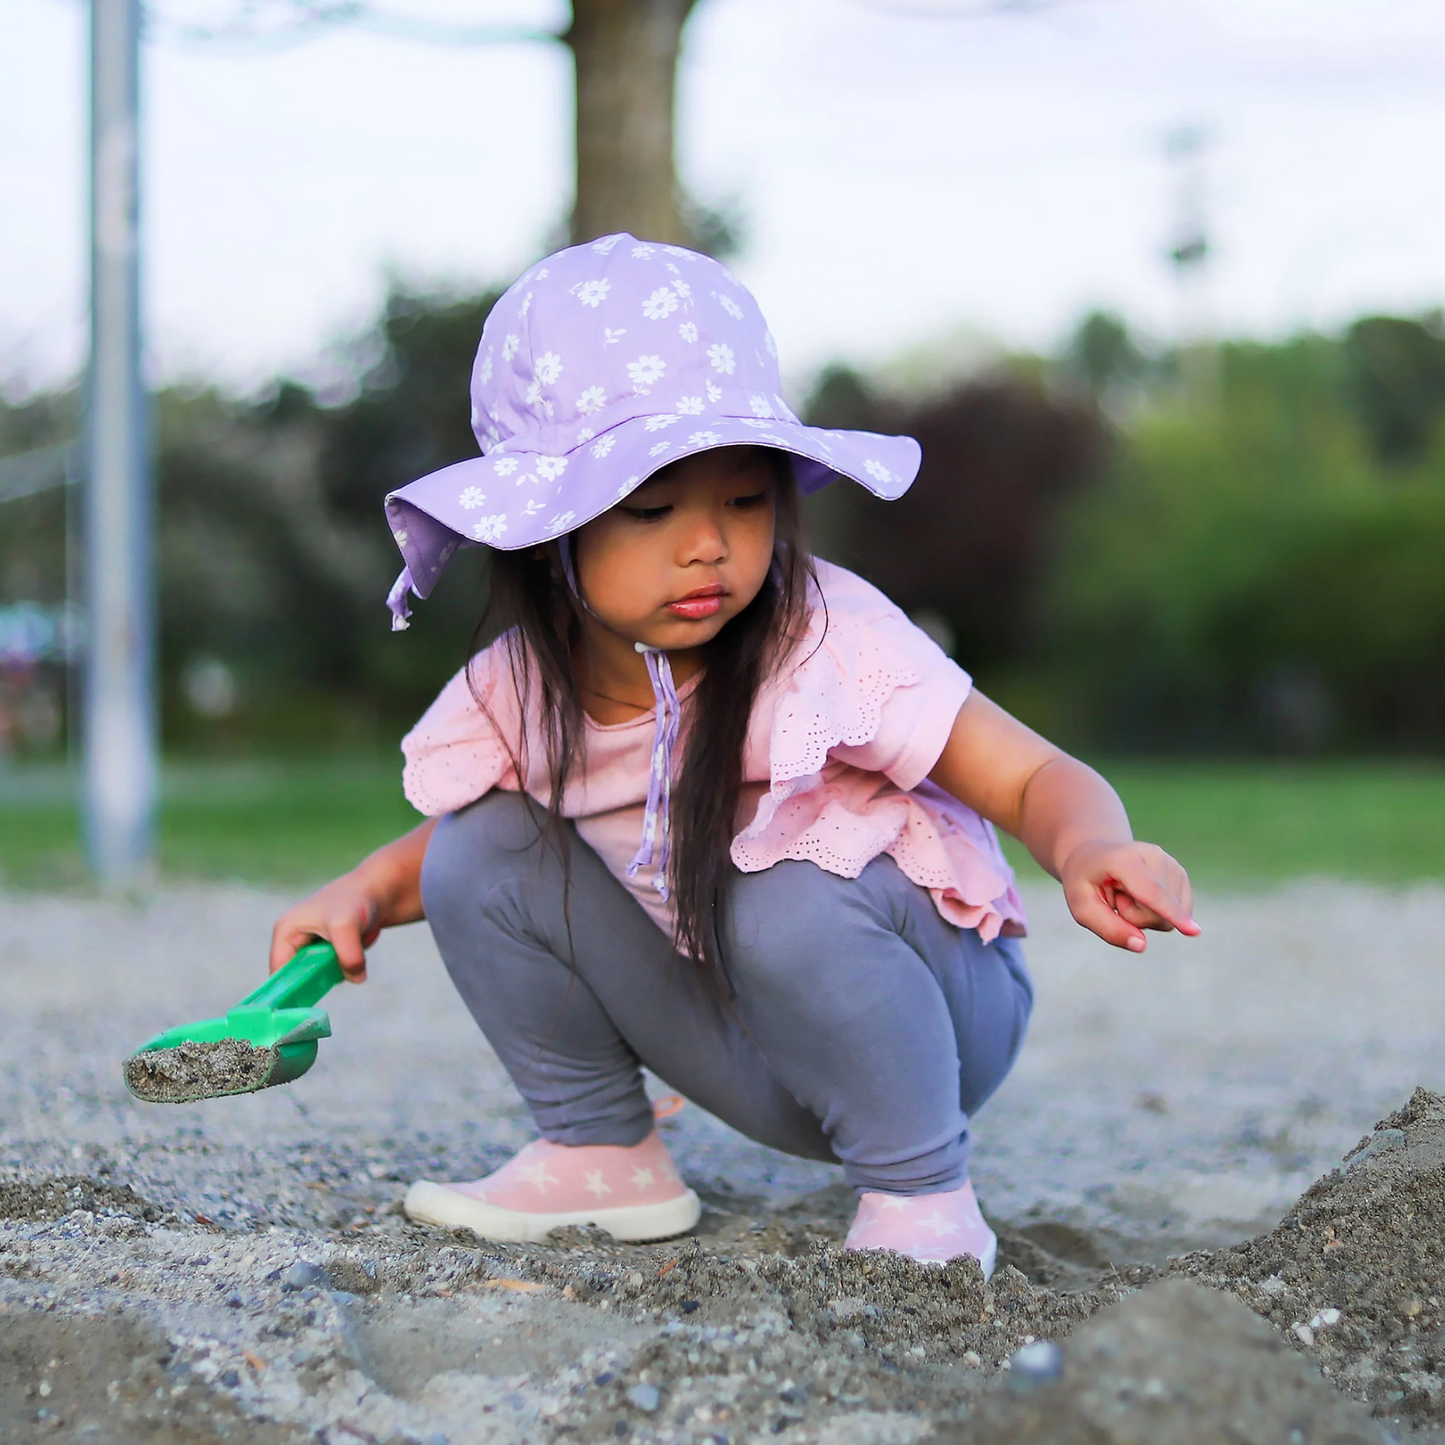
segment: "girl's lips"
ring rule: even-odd
[[[667,610],[676,616],[689,620],[702,620],[715,615],[721,609],[723,597],[721,591],[707,595],[689,597],[667,604]]]

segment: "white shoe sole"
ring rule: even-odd
[[[998,1240],[996,1234],[990,1233],[990,1240],[983,1254],[979,1259],[984,1281],[989,1282],[996,1266],[998,1250]]]
[[[663,1239],[688,1232],[697,1224],[702,1210],[698,1197],[690,1188],[675,1198],[654,1204],[547,1213],[505,1209],[471,1197],[438,1183],[422,1180],[411,1184],[403,1200],[404,1213],[414,1221],[453,1229],[468,1228],[482,1238],[499,1242],[543,1242],[552,1230],[569,1226],[591,1226],[604,1229],[618,1242],[642,1242]]]

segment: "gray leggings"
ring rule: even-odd
[[[529,1106],[542,1136],[561,1144],[634,1144],[654,1125],[640,1066],[748,1137],[793,1155],[841,1163],[851,1185],[907,1194],[953,1189],[967,1177],[968,1117],[999,1087],[1021,1045],[1032,1002],[1031,984],[1016,940],[988,943],[943,921],[929,896],[884,855],[870,862],[856,881],[835,876],[809,862],[785,861],[757,874],[731,874],[720,933],[733,997],[725,1004],[571,828],[565,915],[564,870],[555,842],[539,841],[539,806],[521,794],[496,791],[438,823],[426,854],[421,887],[430,928],[457,989]]]

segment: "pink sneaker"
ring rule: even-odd
[[[997,1258],[997,1237],[982,1217],[971,1182],[966,1181],[959,1189],[910,1197],[867,1190],[861,1194],[858,1210],[844,1243],[844,1249],[863,1250],[884,1249],[905,1255],[921,1262],[941,1264],[966,1254],[978,1260],[986,1281],[991,1275]]]
[[[564,1146],[544,1140],[534,1141],[491,1175],[474,1182],[444,1184],[420,1179],[409,1187],[403,1202],[404,1213],[415,1221],[452,1228],[469,1228],[483,1238],[511,1242],[542,1242],[551,1230],[568,1225],[592,1225],[605,1229],[618,1241],[648,1241],[685,1233],[696,1225],[702,1209],[695,1193],[683,1183],[656,1130],[635,1146]]]

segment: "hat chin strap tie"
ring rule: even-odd
[[[664,901],[671,895],[665,876],[670,854],[670,791],[675,751],[680,729],[681,707],[666,651],[636,641],[634,649],[644,657],[654,696],[654,731],[641,845],[624,872],[629,879],[635,878],[643,866],[654,865],[653,887]],[[591,611],[579,586],[575,561],[575,533],[559,537],[559,554],[562,571],[569,590],[585,610]]]
[[[392,614],[392,631],[407,630],[410,625],[411,609],[409,603],[409,595],[415,591],[412,575],[409,566],[405,566],[391,588],[387,598],[387,606]]]
[[[670,854],[669,804],[674,755],[680,728],[680,705],[667,653],[639,642],[634,644],[636,651],[643,655],[654,693],[655,719],[648,792],[644,817],[642,844],[625,870],[628,878],[634,878],[642,866],[653,865],[656,870],[652,885],[664,901],[669,897],[666,872]]]

